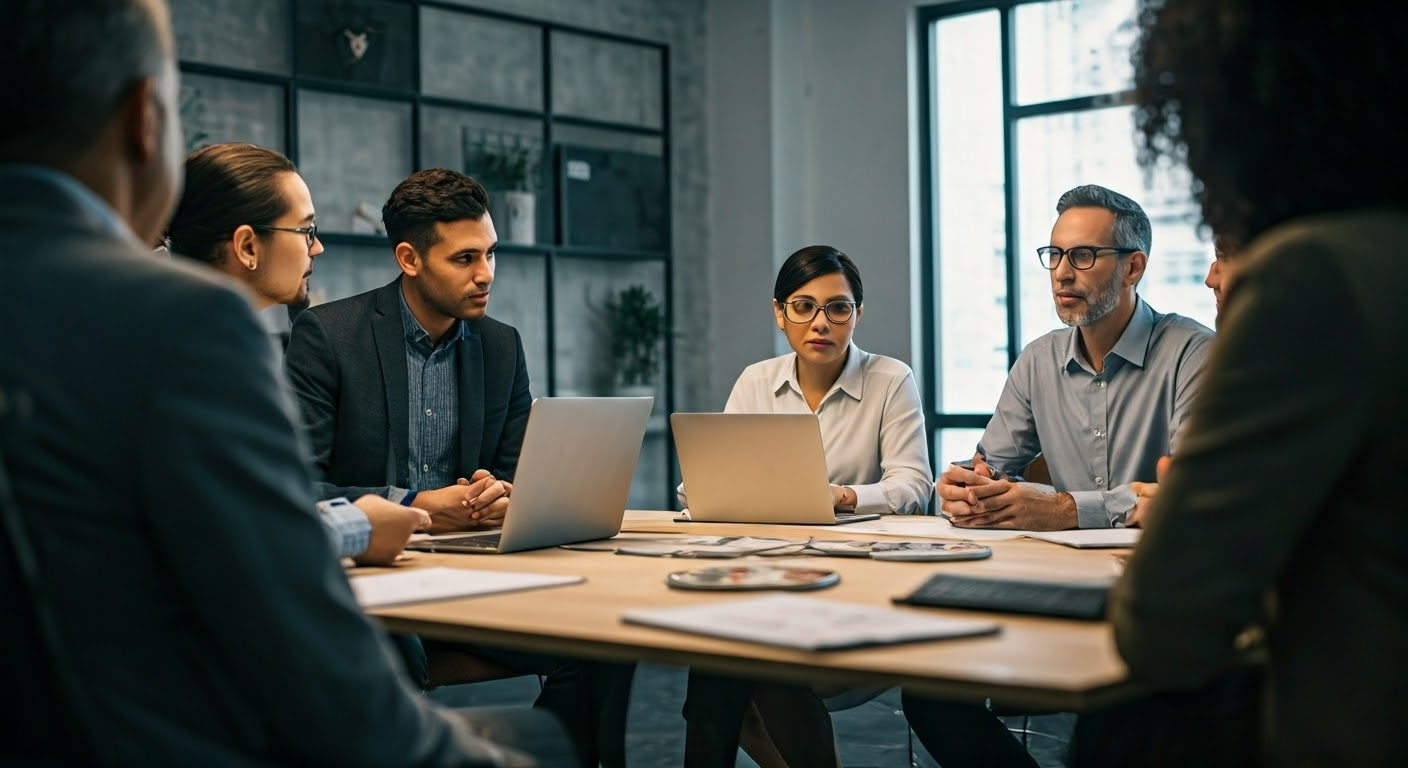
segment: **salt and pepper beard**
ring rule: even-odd
[[[1107,285],[1093,293],[1086,296],[1087,309],[1083,313],[1056,305],[1057,313],[1062,322],[1071,327],[1084,327],[1094,324],[1110,313],[1119,303],[1121,271],[1116,269]]]

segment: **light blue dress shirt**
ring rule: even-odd
[[[350,503],[344,504],[332,504],[327,502],[347,500],[341,498],[317,504],[319,515],[333,542],[338,557],[352,557],[365,552],[369,545],[371,526],[369,519],[361,509]]]
[[[994,468],[1018,476],[1038,454],[1045,455],[1055,489],[1070,493],[1076,502],[1080,528],[1120,527],[1138,498],[1128,483],[1156,481],[1157,459],[1176,452],[1179,438],[1200,385],[1214,333],[1190,318],[1156,312],[1140,298],[1130,322],[1104,362],[1104,370],[1097,374],[1080,351],[1078,328],[1056,330],[1033,341],[1022,352],[1010,372],[994,413],[977,448]]]

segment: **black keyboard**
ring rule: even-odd
[[[422,539],[413,541],[407,544],[405,548],[418,551],[439,552],[447,552],[462,551],[470,549],[481,550],[496,550],[500,544],[501,532],[489,534],[473,535],[432,539]]]
[[[1028,581],[940,574],[932,577],[909,595],[894,598],[894,602],[917,605],[960,608],[1083,619],[1102,619],[1105,615],[1108,587],[1094,585]]]

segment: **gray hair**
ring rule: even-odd
[[[165,0],[5,0],[6,23],[14,33],[0,49],[0,71],[12,74],[0,96],[0,113],[9,117],[0,124],[0,161],[69,160],[77,152],[88,149],[136,82],[149,77],[159,77],[175,64],[169,13]]]
[[[1115,242],[1110,245],[1121,247],[1135,247],[1149,254],[1152,242],[1152,227],[1149,219],[1140,205],[1129,197],[1098,185],[1088,184],[1070,189],[1059,198],[1056,207],[1058,216],[1070,208],[1095,207],[1111,211],[1115,216],[1113,235]]]

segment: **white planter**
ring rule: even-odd
[[[505,241],[517,244],[532,245],[536,240],[535,194],[531,192],[511,191],[503,193],[504,206],[506,215],[502,234],[506,235]]]

